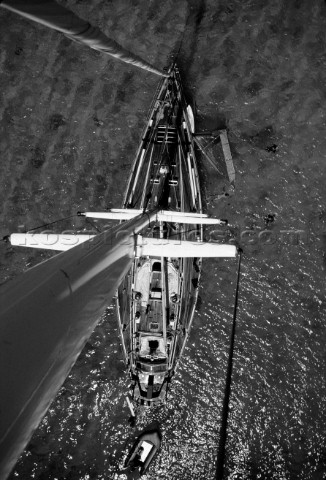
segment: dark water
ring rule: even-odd
[[[187,92],[196,105],[199,128],[209,130],[227,124],[236,171],[236,190],[233,196],[217,199],[224,189],[206,175],[203,188],[209,212],[230,220],[230,230],[244,248],[227,446],[227,479],[319,480],[326,478],[325,418],[326,409],[325,364],[325,254],[326,250],[325,141],[325,2],[292,0],[212,1],[122,1],[64,2],[136,53],[162,68],[170,63],[172,53],[179,51],[178,60]],[[120,205],[129,169],[158,78],[114,62],[69,42],[61,36],[0,11],[2,37],[1,63],[2,117],[1,161],[1,193],[3,234],[26,222],[29,227],[88,208],[93,210]],[[109,308],[14,471],[10,479],[111,479],[124,447],[146,425],[159,421],[163,435],[162,449],[146,479],[214,479],[233,306],[236,265],[230,260],[205,261],[200,293],[201,301],[183,360],[171,386],[170,396],[166,407],[140,412],[134,432],[127,424],[128,410],[125,401],[128,383],[124,370],[113,309]],[[40,254],[21,252],[2,246],[2,279],[9,279],[41,258]],[[285,232],[302,231],[296,236]]]

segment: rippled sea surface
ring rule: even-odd
[[[226,455],[226,479],[320,480],[326,478],[325,418],[326,412],[325,361],[326,328],[325,287],[326,221],[325,156],[326,4],[320,0],[305,2],[298,0],[220,0],[166,0],[73,1],[60,1],[104,30],[110,36],[160,69],[168,65],[176,52],[187,95],[196,107],[199,130],[212,130],[227,125],[236,173],[235,194],[221,198],[226,184],[209,175],[202,164],[203,193],[208,212],[230,220],[226,234],[235,237],[243,250]],[[23,224],[30,228],[85,209],[97,210],[120,205],[127,176],[158,78],[76,45],[61,35],[0,10],[1,38],[1,194],[1,235]],[[148,480],[214,479],[231,328],[236,277],[236,262],[224,260],[204,261],[199,301],[189,342],[173,381],[166,406],[140,411],[134,430],[127,423],[129,412],[125,402],[128,386],[113,308],[109,307],[9,479],[86,480],[113,478],[122,453],[145,426],[159,423],[163,436],[162,447],[147,476]],[[45,253],[21,252],[1,244],[2,282],[45,258]]]

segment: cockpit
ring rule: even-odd
[[[140,336],[140,345],[139,358],[143,361],[150,361],[150,362],[159,360],[160,361],[164,361],[167,356],[165,349],[165,343],[163,337],[156,336],[150,335],[145,336]]]

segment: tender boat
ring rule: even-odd
[[[161,435],[159,430],[144,431],[137,439],[126,458],[124,462],[124,466],[121,472],[126,471],[132,472],[136,471],[141,476],[146,473],[148,469],[156,454],[157,454],[161,444]]]

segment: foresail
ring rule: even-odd
[[[10,472],[18,458],[66,377],[114,294],[120,282],[130,267],[134,253],[134,235],[147,224],[149,218],[140,216],[111,229],[76,247],[59,254],[37,266],[2,287],[0,293],[0,423],[0,478],[5,479]]]
[[[3,8],[19,14],[24,17],[61,32],[65,34],[71,39],[88,46],[91,48],[114,57],[124,62],[154,73],[161,76],[167,76],[167,75],[124,48],[116,42],[108,37],[98,28],[93,26],[63,6],[52,0],[3,0],[0,4]]]

